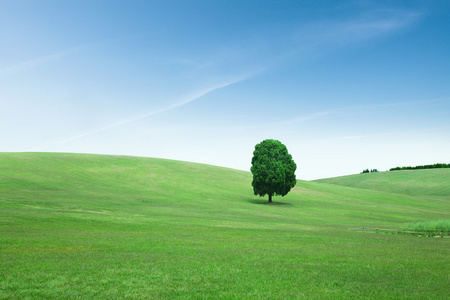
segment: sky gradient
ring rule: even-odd
[[[98,153],[145,156],[191,161],[245,170],[249,170],[254,146],[265,138],[277,139],[285,144],[297,164],[297,178],[307,180],[358,173],[367,168],[383,170],[398,166],[443,163],[450,163],[450,1],[444,1],[219,1],[117,1],[83,0],[47,1],[0,1],[0,152],[26,151]]]

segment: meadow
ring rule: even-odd
[[[311,182],[299,180],[295,188],[285,197],[274,197],[274,205],[267,205],[267,198],[254,197],[251,185],[252,173],[213,166],[151,158],[78,154],[26,153],[0,153],[0,299],[144,298],[183,299],[286,299],[290,298],[333,299],[447,299],[450,280],[450,239],[347,231],[349,226],[374,226],[397,227],[412,222],[450,219],[450,169],[385,172],[364,174]]]

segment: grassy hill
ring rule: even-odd
[[[375,294],[381,298],[446,298],[449,279],[447,266],[450,262],[449,239],[423,238],[404,236],[347,232],[347,226],[395,226],[410,221],[448,218],[450,209],[449,197],[431,189],[423,196],[416,196],[335,185],[302,181],[284,198],[274,197],[275,205],[266,205],[267,199],[252,196],[251,173],[212,166],[150,158],[72,154],[26,153],[0,153],[0,291],[0,299],[71,298],[240,298],[370,298]],[[437,182],[439,191],[446,183]]]
[[[358,188],[412,195],[445,196],[450,197],[450,169],[442,169],[405,170],[400,171],[384,172],[361,174],[332,178],[317,180],[316,182],[333,184]]]

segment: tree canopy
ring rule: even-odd
[[[295,172],[297,167],[291,156],[288,152],[286,146],[277,140],[267,139],[256,145],[253,154],[251,171],[253,175],[252,185],[254,190],[254,194],[262,197],[268,194],[269,198],[268,202],[272,203],[272,196],[277,195],[285,196],[296,184],[296,179]]]

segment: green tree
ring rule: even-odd
[[[295,172],[297,167],[291,156],[288,152],[286,146],[277,140],[267,139],[256,145],[253,154],[251,171],[253,175],[252,185],[254,190],[254,194],[262,197],[268,194],[269,198],[268,202],[272,203],[272,196],[277,195],[285,196],[296,184]]]

